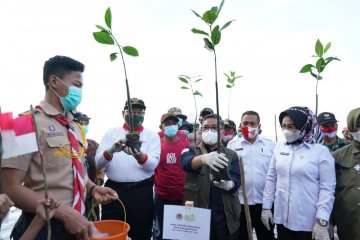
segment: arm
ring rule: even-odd
[[[319,154],[319,166],[318,164],[319,172],[319,197],[318,201],[316,205],[317,209],[316,218],[323,219],[327,221],[329,220],[330,216],[333,206],[334,200],[334,196],[336,184],[335,167],[334,159],[331,155],[329,151],[324,147],[321,154]]]
[[[232,181],[234,182],[235,186],[231,189],[228,192],[232,194],[236,192],[240,186],[241,184],[240,175],[240,171],[239,162],[237,156],[237,155],[234,151],[234,158],[232,159],[229,171],[230,176]]]
[[[148,146],[147,153],[140,152],[140,154],[135,156],[135,158],[138,162],[145,170],[150,172],[154,171],[157,166],[158,166],[160,159],[160,150],[161,152],[160,145],[160,139],[158,135],[152,132],[147,132],[148,135],[149,133],[149,139],[145,140],[149,142]]]
[[[202,166],[202,163],[201,156],[195,156],[192,150],[188,148],[187,148],[185,149],[184,149],[181,155],[180,160],[181,165],[184,171],[195,173],[200,173],[200,170]]]
[[[273,202],[274,202],[276,187],[277,178],[276,161],[276,153],[275,149],[274,152],[270,161],[270,164],[268,172],[266,177],[266,181],[265,188],[263,194],[263,209],[272,209]]]
[[[115,142],[110,136],[111,136],[112,130],[111,132],[112,128],[105,133],[105,134],[102,139],[96,152],[95,158],[96,164],[98,169],[105,168],[106,168],[109,163],[109,159],[106,159],[104,156],[104,152],[110,148],[112,147]]]
[[[39,201],[38,202],[36,210],[36,214],[31,223],[27,229],[21,237],[20,240],[30,240],[35,239],[37,235],[40,231],[46,222],[46,218],[45,207],[47,207],[49,212],[49,220],[53,217],[56,210],[59,207],[60,203],[56,201],[51,197],[47,200],[48,199],[43,199]]]
[[[28,212],[35,213],[35,208],[36,210],[37,202],[42,198],[32,190],[22,185],[24,181],[26,175],[26,171],[21,170],[12,168],[2,168],[2,175],[3,189],[6,194],[14,201],[16,207]]]

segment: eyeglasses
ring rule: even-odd
[[[295,130],[296,128],[297,127],[293,124],[291,124],[285,125],[287,124],[282,124],[281,127],[282,129]]]
[[[216,132],[218,128],[216,127],[218,126],[203,126],[202,129],[204,131],[208,131],[209,130],[213,132]]]
[[[135,115],[141,116],[145,114],[145,111],[143,110],[139,110],[141,111],[132,111],[132,114]],[[129,111],[127,110],[123,111],[126,113],[124,114],[129,114]]]
[[[259,123],[255,121],[251,122],[245,121],[240,123],[244,126],[248,126],[248,125],[252,127],[256,127],[258,124]]]

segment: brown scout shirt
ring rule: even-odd
[[[47,176],[48,191],[52,193],[55,199],[61,202],[72,206],[73,200],[73,180],[72,159],[67,156],[65,156],[63,152],[59,151],[59,147],[64,146],[70,147],[70,143],[68,137],[68,131],[66,127],[62,125],[56,120],[46,115],[46,114],[55,115],[60,114],[53,106],[43,100],[40,104],[40,106],[43,110],[35,110],[35,118],[37,123],[38,133],[43,151],[44,162]],[[2,168],[13,168],[25,171],[27,173],[24,182],[24,186],[34,191],[44,197],[44,179],[42,173],[40,156],[39,152],[35,152],[7,159],[2,159]],[[74,123],[76,133],[79,140],[80,148],[84,147],[87,142],[82,139],[80,128]],[[68,120],[72,120],[73,116],[67,111],[66,116]],[[84,166],[85,157],[84,155],[80,158]],[[87,182],[88,178],[86,175],[85,183]],[[84,167],[84,169],[85,175],[87,170]]]

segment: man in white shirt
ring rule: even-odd
[[[242,134],[241,138],[231,140],[228,144],[227,147],[237,152],[238,156],[242,157],[244,166],[246,192],[248,199],[252,224],[253,228],[255,228],[257,239],[262,240],[275,240],[273,231],[274,225],[272,225],[270,231],[262,224],[261,217],[263,193],[265,186],[266,177],[273,152],[274,142],[268,139],[260,137],[259,133],[261,130],[260,118],[258,113],[254,111],[245,111],[242,116],[240,126]],[[239,239],[248,239],[248,235],[244,207],[244,199],[242,189],[239,187],[239,197],[242,209],[240,220],[240,235]]]
[[[125,123],[120,127],[113,128],[108,130],[101,141],[96,156],[96,160],[98,168],[105,168],[106,174],[108,178],[105,185],[115,190],[124,204],[126,209],[126,220],[131,226],[129,237],[134,240],[150,240],[152,235],[152,226],[154,215],[153,192],[154,176],[154,171],[159,162],[160,154],[160,141],[159,137],[156,133],[145,128],[142,125],[144,119],[146,107],[143,101],[133,97],[130,101],[132,107],[134,131],[141,137],[137,143],[130,146],[126,136],[130,131],[130,122],[127,102],[122,113]],[[122,207],[118,201],[114,201],[113,203],[102,208],[102,219],[113,219],[124,220],[124,215]]]

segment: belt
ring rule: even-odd
[[[126,189],[130,189],[144,186],[149,185],[153,185],[154,181],[154,176],[151,176],[151,177],[144,180],[143,180],[136,182],[117,182],[110,179],[107,180],[107,186],[114,186]]]

